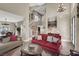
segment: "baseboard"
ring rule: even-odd
[[[73,42],[70,40],[63,40],[61,41],[68,42]]]

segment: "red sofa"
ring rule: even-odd
[[[42,40],[33,39],[32,42],[32,43],[39,44],[43,49],[53,53],[57,55],[59,55],[60,51],[59,46],[60,48],[61,42],[61,36],[58,34],[39,34],[42,36]],[[48,36],[50,35],[53,36],[57,38],[58,38],[58,39],[57,43],[51,43],[47,41],[46,41]]]

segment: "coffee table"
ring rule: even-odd
[[[30,43],[28,47],[26,44],[26,47],[22,47],[21,52],[21,56],[41,56],[42,49],[40,45],[35,44],[31,43],[31,45]]]
[[[21,56],[41,56],[41,52],[40,54],[29,53],[25,50],[21,50]]]

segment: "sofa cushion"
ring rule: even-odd
[[[42,36],[42,40],[47,40],[47,38],[48,34],[39,34]]]
[[[60,38],[53,37],[53,38],[52,42],[57,43],[59,39]]]
[[[42,36],[40,35],[38,35],[37,40],[42,40]]]
[[[52,41],[53,43],[53,37],[52,36],[48,36],[47,39],[47,41],[51,43]]]

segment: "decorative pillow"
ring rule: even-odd
[[[37,40],[42,40],[42,36],[40,35],[39,34]]]
[[[59,38],[53,37],[53,42],[56,43],[57,43],[58,39]]]
[[[48,42],[53,42],[53,40],[52,36],[48,36],[47,39]]]

